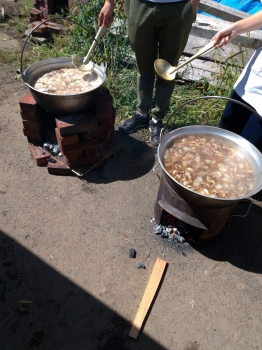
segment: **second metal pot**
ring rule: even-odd
[[[242,137],[229,131],[215,127],[200,125],[188,126],[177,129],[169,133],[166,129],[162,129],[161,142],[158,147],[157,153],[158,155],[158,160],[164,172],[165,177],[169,186],[175,191],[184,199],[195,204],[206,207],[226,207],[237,203],[243,199],[252,196],[262,189],[262,155],[257,148],[248,141]],[[230,199],[222,198],[215,198],[202,195],[187,188],[174,179],[166,170],[164,166],[163,159],[165,150],[177,139],[179,139],[189,135],[200,135],[208,137],[212,137],[227,143],[231,146],[239,149],[243,154],[250,164],[255,175],[253,190],[244,197]]]

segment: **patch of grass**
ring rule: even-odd
[[[28,26],[23,19],[21,19],[19,20],[14,22],[13,24],[14,28],[14,32],[20,34],[24,34],[25,32],[28,28]]]
[[[15,64],[17,65],[19,61],[20,55],[20,51],[16,50],[10,51],[5,50],[7,49],[1,49],[0,47],[0,62],[4,64]]]
[[[28,17],[30,12],[32,8],[32,1],[30,0],[23,0],[23,1],[20,8],[20,16],[24,17]]]

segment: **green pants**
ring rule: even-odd
[[[152,117],[156,119],[162,119],[165,115],[168,109],[169,103],[174,87],[174,81],[168,82],[156,77],[154,70],[154,61],[158,58],[164,59],[169,62],[172,66],[177,66],[180,57],[186,45],[194,18],[190,0],[173,3],[158,4],[141,0],[125,0],[125,13],[127,17],[128,31],[129,41],[135,53],[138,71],[137,88],[137,111],[144,113],[149,112],[151,108]],[[152,104],[154,86],[155,84],[155,92],[154,103]]]

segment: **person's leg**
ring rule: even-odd
[[[240,105],[234,102],[228,101],[228,102],[224,110],[218,125],[219,127],[233,132],[239,135],[241,134],[252,113],[247,109]],[[230,97],[230,98],[241,102],[244,103],[249,106],[233,89],[233,91]]]
[[[154,63],[157,57],[158,40],[156,28],[154,22],[154,18],[155,4],[150,2],[145,2],[138,0],[126,0],[126,11],[128,27],[128,35],[130,44],[134,51],[136,58],[138,72],[137,85],[138,101],[137,110],[142,113],[148,113],[152,104],[152,98],[155,78]]]
[[[157,5],[157,10],[155,24],[157,29],[159,45],[159,58],[163,59],[170,63],[173,66],[177,66],[179,59],[182,54],[187,42],[194,18],[191,3],[190,1],[183,1],[183,2],[160,4]],[[155,98],[155,105],[152,111],[152,117],[155,119],[163,119],[168,109],[170,99],[176,82],[172,81],[169,82],[158,78],[156,83]]]
[[[155,77],[154,68],[154,62],[157,57],[157,51],[158,43],[156,29],[154,25],[154,9],[155,5],[153,3],[136,0],[126,0],[125,5],[125,12],[127,19],[129,41],[135,53],[138,71],[137,86],[137,112],[134,113],[133,117],[125,121],[119,128],[119,130],[128,133],[132,133],[142,128],[147,128],[149,125],[149,115],[148,113],[151,108]]]

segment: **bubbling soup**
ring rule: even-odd
[[[70,94],[77,94],[89,91],[94,89],[101,85],[103,79],[90,69],[90,72],[84,72],[74,68],[71,69],[67,68],[63,69],[55,70],[45,74],[36,81],[34,88],[41,92],[45,92],[51,94],[57,94],[61,95]]]
[[[164,166],[167,172],[178,182],[189,189],[202,195],[218,198],[238,198],[243,197],[252,190],[254,183],[254,173],[249,163],[239,149],[233,147],[222,141],[212,137],[189,135],[174,141],[164,152],[163,161]]]

